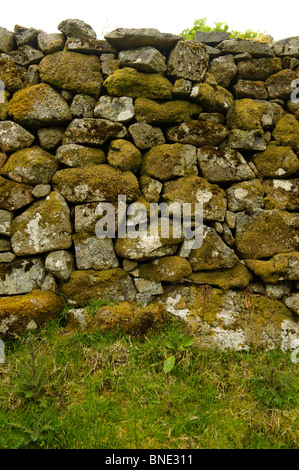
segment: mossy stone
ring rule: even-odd
[[[249,270],[242,263],[238,262],[231,268],[225,269],[218,269],[211,271],[201,271],[195,272],[188,276],[184,281],[196,284],[216,286],[222,289],[227,290],[233,288],[245,289],[249,284],[253,277]]]
[[[294,281],[299,280],[299,252],[293,252],[289,253],[283,253],[275,255],[274,257],[268,260],[246,260],[246,265],[253,271],[255,275],[261,277],[264,282],[275,283],[286,280]]]
[[[270,178],[283,178],[288,177],[296,173],[299,169],[299,159],[290,146],[281,146],[276,142],[271,142],[267,147],[267,149],[263,152],[256,153],[252,158],[252,160],[256,167],[263,177]]]
[[[213,112],[226,113],[228,109],[232,106],[234,99],[233,95],[227,90],[216,83],[206,81],[203,83],[196,83],[193,88],[190,97],[203,106],[204,110],[208,112]]]
[[[174,283],[178,281],[184,277],[188,276],[192,271],[190,264],[186,259],[179,256],[166,256],[159,259],[140,265],[137,270],[138,272],[138,277],[159,282],[165,282]]]
[[[61,145],[56,151],[56,158],[58,162],[62,163],[67,166],[72,167],[85,167],[105,163],[106,159],[105,152],[101,149],[97,148],[87,147],[75,144]]]
[[[146,98],[140,97],[135,100],[134,109],[135,107],[135,117],[138,122],[144,122],[152,124],[155,123],[180,123],[184,121],[188,121],[192,116],[197,115],[202,111],[202,107],[197,104],[182,100],[177,100],[160,103]]]
[[[27,205],[32,202],[34,198],[32,194],[32,186],[25,184],[14,182],[6,179],[0,176],[0,209],[4,209],[10,211],[14,211],[19,209]]]
[[[130,142],[126,140],[122,139],[117,139],[110,142],[108,150],[107,159],[108,163],[113,167],[123,171],[132,171],[135,173],[138,169],[142,161],[142,156],[140,150],[136,147]]]
[[[278,121],[272,133],[274,139],[284,146],[290,146],[293,150],[298,151],[299,149],[299,123],[295,117],[290,114],[286,114]]]
[[[233,105],[232,105],[227,114],[227,124],[230,129],[252,130],[257,129],[262,131],[261,120],[264,113],[267,113],[268,109],[267,105],[263,102],[246,98],[234,101]]]

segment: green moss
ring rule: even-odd
[[[282,280],[297,280],[296,272],[292,272],[292,266],[299,266],[299,252],[292,252],[290,253],[284,253],[276,255],[269,260],[246,260],[246,264],[257,276],[261,277],[264,282],[276,283]]]
[[[130,142],[123,139],[118,139],[111,142],[108,149],[107,161],[113,167],[123,171],[131,171],[136,172],[140,166],[142,159],[141,151]]]
[[[271,142],[267,147],[265,151],[257,153],[253,156],[252,160],[258,170],[264,177],[273,178],[284,178],[294,174],[298,171],[299,167],[299,160],[298,158],[290,146],[279,146],[277,142]]]
[[[272,133],[273,137],[282,145],[289,146],[296,151],[299,151],[299,123],[295,117],[290,114],[286,114],[278,121]]]
[[[159,259],[153,261],[149,263],[138,266],[138,273],[139,277],[146,279],[153,280],[159,282],[163,281],[168,282],[177,282],[182,278],[187,276],[192,273],[192,269],[188,261],[184,258],[177,256],[166,256]]]
[[[140,97],[135,100],[134,109],[135,107],[135,117],[138,122],[157,123],[179,123],[190,120],[192,116],[197,115],[202,111],[202,107],[197,104],[182,100],[178,100],[161,103],[145,98]]]
[[[188,276],[188,280],[196,284],[203,284],[215,286],[219,287],[222,289],[227,290],[231,288],[239,288],[243,289],[247,287],[252,279],[252,276],[249,270],[241,263],[237,262],[233,267],[229,269],[225,269],[209,271],[202,271],[194,273]]]
[[[217,85],[216,81],[212,79],[211,74],[207,74],[210,76],[204,83],[198,83],[194,85],[192,92],[191,97],[201,105],[202,105],[207,112],[215,112],[224,113],[232,106],[234,99],[232,94],[227,90],[221,86]]]
[[[265,103],[250,99],[246,98],[235,101],[230,109],[227,114],[227,124],[230,129],[252,130],[257,129],[262,132],[261,119],[263,114],[267,112],[268,109]]]

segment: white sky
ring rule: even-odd
[[[57,32],[57,25],[63,20],[69,18],[76,18],[81,19],[91,25],[96,32],[99,38],[106,33],[118,27],[130,28],[153,27],[163,32],[178,34],[185,28],[192,27],[195,19],[207,17],[207,24],[213,26],[215,21],[219,20],[228,23],[231,30],[243,31],[250,29],[264,31],[272,36],[276,40],[299,35],[298,11],[299,7],[298,1],[292,0],[284,1],[254,0],[206,0],[202,2],[198,0],[150,0],[146,1],[142,0],[94,0],[62,0],[40,1],[34,0],[13,0],[12,4],[5,2],[5,7],[1,9],[0,25],[12,31],[15,24],[41,29],[48,33]]]

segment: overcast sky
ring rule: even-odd
[[[207,17],[207,24],[213,26],[215,21],[219,20],[228,23],[231,29],[242,31],[249,29],[264,31],[273,36],[275,40],[293,36],[299,36],[299,27],[298,14],[299,6],[298,1],[292,0],[276,2],[265,0],[247,0],[243,1],[223,0],[206,0],[202,2],[198,0],[138,0],[107,0],[103,2],[99,0],[54,0],[50,1],[34,0],[14,0],[10,2],[5,2],[5,7],[1,9],[0,25],[12,31],[15,24],[27,27],[35,27],[48,33],[57,32],[57,27],[60,21],[69,18],[76,18],[81,19],[91,25],[99,37],[117,27],[132,28],[153,27],[163,32],[179,34],[184,28],[192,27],[195,19]]]

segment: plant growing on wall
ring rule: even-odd
[[[196,31],[208,32],[217,31],[215,32],[221,31],[225,31],[225,32],[229,31],[229,25],[225,22],[218,21],[214,23],[214,28],[206,24],[207,18],[206,17],[195,20],[192,28],[186,28],[180,33],[185,39],[190,40],[194,40]],[[230,32],[230,38],[239,37],[239,38],[250,39],[254,38],[261,34],[264,34],[264,32],[251,30],[252,29],[247,29],[244,33],[234,30]]]

